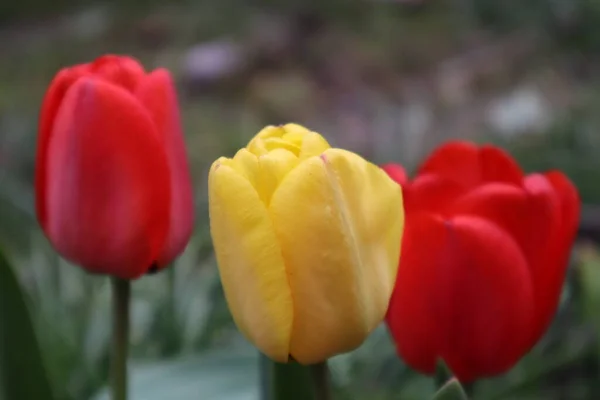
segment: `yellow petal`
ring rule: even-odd
[[[301,136],[311,132],[313,132],[301,125],[294,123],[288,123],[282,126],[282,127],[285,133],[288,134],[292,134],[292,135],[296,134]]]
[[[331,147],[324,137],[317,133],[309,130],[299,124],[289,123],[283,126],[284,133],[282,137],[283,140],[293,143],[299,147],[299,152],[296,153],[301,160],[313,156],[319,155]]]
[[[268,151],[265,145],[265,140],[271,138],[281,138],[284,132],[281,126],[267,126],[254,136],[248,144],[247,149],[252,153],[258,155],[266,154]]]
[[[382,170],[352,153],[343,150],[329,149],[321,156],[306,159],[287,175],[273,194],[269,209],[286,263],[294,306],[294,319],[289,353],[301,363],[307,364],[322,361],[331,356],[357,348],[366,337],[384,318],[395,281],[404,221],[401,190]]]
[[[258,157],[259,168],[257,178],[256,188],[263,203],[268,206],[270,202],[272,194],[286,175],[298,164],[298,159],[294,154],[287,150],[280,148]]]
[[[248,151],[258,156],[265,154],[276,149],[285,149],[291,152],[302,160],[312,156],[319,155],[325,150],[330,148],[329,144],[321,135],[297,124],[289,123],[282,126],[268,126],[261,130],[249,143],[247,147]]]
[[[304,159],[313,156],[322,154],[326,150],[330,148],[330,146],[323,136],[315,132],[311,132],[305,136],[303,140],[302,147],[299,154],[299,159]]]
[[[255,139],[280,138],[284,133],[283,127],[281,125],[277,126],[269,125],[264,128],[258,133],[255,135]]]
[[[258,194],[247,179],[235,169],[231,167],[233,160],[219,159],[212,166],[209,175],[209,207],[211,234],[220,274],[226,298],[234,319],[240,331],[264,353],[276,361],[284,362],[288,359],[290,339],[293,319],[293,305],[281,250],[266,208],[259,198]]]
[[[267,151],[272,151],[278,149],[285,149],[297,156],[300,151],[300,147],[294,143],[287,141],[282,138],[269,138],[264,140],[264,146]]]
[[[245,177],[250,183],[254,187],[256,188],[259,171],[259,166],[258,157],[244,148],[241,148],[236,154],[233,159],[225,162],[228,166],[229,165]]]

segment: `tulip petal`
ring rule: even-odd
[[[554,189],[548,180],[542,174],[532,174],[527,176],[524,181],[524,185],[530,204],[530,219],[526,222],[529,227],[531,235],[530,242],[533,249],[532,254],[528,255],[534,288],[536,292],[536,301],[542,297],[539,292],[546,292],[544,278],[549,272],[548,268],[549,266],[548,251],[549,247],[553,245],[554,238],[560,226],[560,208],[559,199]],[[538,305],[538,311],[542,309]]]
[[[408,183],[403,186],[404,201],[406,212],[411,213],[427,210],[440,215],[446,215],[448,211],[453,205],[455,200],[465,192],[464,187],[451,180],[432,174],[424,174],[415,178],[412,182]]]
[[[155,128],[148,114],[127,91],[97,79],[80,78],[67,92],[58,111],[47,146],[45,161],[45,176],[46,230],[52,243],[64,257],[79,264],[91,271],[114,275],[126,279],[136,278],[145,272],[155,260],[164,243],[168,222],[168,194],[169,180],[164,152],[156,137]]]
[[[558,171],[551,171],[545,174],[545,176],[553,187],[558,196],[560,205],[562,226],[561,232],[564,232],[566,242],[571,242],[576,232],[580,217],[581,202],[576,188],[570,180],[562,173]]]
[[[258,193],[262,202],[268,207],[273,193],[285,176],[298,164],[299,160],[293,153],[286,149],[282,148],[278,148],[267,153],[257,156],[246,149],[242,149],[238,151],[233,159],[234,161],[230,166],[246,178]]]
[[[288,273],[294,305],[294,320],[289,353],[300,363],[307,364],[322,361],[336,354],[356,348],[375,327],[383,320],[394,285],[399,257],[401,238],[404,223],[401,188],[380,169],[352,153],[337,149],[329,149],[319,157],[307,158],[285,177],[272,196],[269,211],[280,242]]]
[[[282,126],[273,126],[269,125],[271,126],[267,126],[257,133],[250,141],[247,146],[248,151],[258,156],[268,153],[269,149],[268,150],[266,141],[270,139],[280,139],[284,132]],[[287,150],[294,151],[298,151],[299,148],[290,143],[292,147]]]
[[[408,182],[408,176],[404,167],[398,164],[390,163],[380,166],[394,181],[403,186]]]
[[[519,185],[523,177],[522,171],[516,162],[503,150],[494,146],[486,145],[479,148],[473,143],[465,141],[451,141],[441,146],[431,154],[419,169],[418,174],[434,174],[462,185],[466,188],[470,188],[486,182],[503,182]]]
[[[479,156],[477,146],[471,142],[461,141],[450,141],[437,148],[431,154],[423,163],[418,170],[417,176],[424,174],[433,174],[468,187],[472,187],[479,183],[480,173],[478,163]]]
[[[67,90],[76,80],[85,75],[89,76],[93,74],[118,84],[122,84],[130,90],[137,86],[138,79],[144,74],[144,70],[138,62],[132,58],[112,55],[108,55],[97,58],[92,64],[82,64],[62,69],[52,81],[43,101],[40,115],[39,132],[36,160],[35,182],[36,192],[44,194],[46,190],[45,178],[46,174],[46,151],[56,116]],[[46,201],[38,195],[36,199],[36,212],[43,229],[46,221]]]
[[[254,188],[256,188],[258,184],[259,174],[259,166],[258,157],[254,154],[249,151],[245,148],[241,148],[235,155],[233,159],[235,161],[230,165],[246,179],[247,179]]]
[[[145,71],[139,62],[132,57],[122,56],[111,54],[107,54],[97,58],[90,64],[88,64],[89,71],[96,76],[101,78],[116,85],[127,89],[128,91],[133,92],[141,81],[145,76]]]
[[[247,179],[231,166],[235,161],[223,158],[214,162],[209,175],[209,204],[211,233],[222,282],[228,304],[234,319],[241,332],[265,354],[276,361],[287,362],[293,317],[292,298],[281,250],[265,205],[261,201],[258,194]]]
[[[524,255],[528,265],[534,292],[535,315],[534,322],[535,326],[542,326],[541,320],[548,322],[555,312],[564,276],[564,267],[557,264],[553,259],[554,238],[559,227],[558,200],[549,182],[542,175],[534,174],[528,176],[524,182],[524,188],[498,183],[483,185],[458,200],[452,210],[455,214],[468,215],[475,215],[494,223],[510,235],[518,244]],[[543,328],[536,328],[531,339],[524,344],[523,354],[536,343],[547,324]]]
[[[514,240],[494,224],[478,217],[460,216],[454,218],[448,225],[448,243],[451,254],[438,263],[434,295],[437,301],[436,317],[441,337],[440,354],[461,382],[468,382],[478,378],[500,374],[512,367],[522,355],[523,344],[528,340],[534,315],[532,284],[526,261]],[[424,247],[415,251],[427,251]]]
[[[479,160],[481,171],[481,180],[483,183],[488,182],[499,182],[517,185],[521,184],[524,175],[522,170],[515,160],[504,150],[495,146],[489,145],[484,145],[479,150]]]
[[[552,230],[552,240],[543,253],[545,257],[542,262],[535,277],[536,281],[536,301],[538,305],[537,323],[532,336],[532,342],[535,343],[545,331],[555,315],[562,290],[566,272],[569,265],[569,258],[571,254],[571,249],[577,231],[580,215],[580,202],[577,190],[564,174],[556,170],[545,174],[545,178],[552,188],[556,196],[556,202],[557,222]]]
[[[437,327],[435,318],[435,287],[433,278],[438,273],[437,269],[440,262],[448,257],[447,230],[442,219],[435,217],[431,214],[416,213],[407,214],[405,230],[402,243],[402,255],[393,294],[386,317],[386,321],[397,348],[398,353],[409,366],[425,374],[431,374],[435,373],[439,350],[437,339],[443,333]]]
[[[291,123],[278,126],[268,126],[261,130],[248,144],[247,149],[258,156],[263,155],[271,151],[279,148],[288,150],[294,154],[301,160],[320,154],[330,147],[328,142],[322,136],[299,125]]]
[[[298,163],[298,159],[294,154],[287,150],[280,148],[258,157],[258,171],[256,183],[256,188],[262,200],[268,207],[273,193],[284,178]]]
[[[417,213],[408,216],[396,286],[388,314],[387,320],[399,353],[410,366],[424,373],[433,375],[438,357],[442,357],[458,378],[465,382],[503,372],[511,367],[522,355],[522,350],[531,330],[534,310],[531,280],[525,259],[516,243],[498,226],[478,217],[460,216],[446,221],[431,214]]]
[[[544,254],[556,225],[555,197],[550,186],[540,182],[533,184],[530,190],[503,183],[493,183],[480,186],[456,200],[451,210],[452,215],[475,215],[494,223],[508,233],[519,245],[533,273],[541,262],[540,255]]]
[[[194,209],[189,167],[182,131],[176,96],[173,83],[169,72],[163,69],[158,69],[143,78],[135,93],[140,102],[146,107],[156,125],[160,140],[166,153],[170,173],[171,193],[170,223],[165,246],[157,261],[158,268],[164,267],[185,249],[191,235],[194,221]]]
[[[49,142],[52,134],[55,118],[67,90],[80,76],[84,66],[77,66],[73,68],[68,68],[61,70],[53,80],[43,100],[40,116],[38,142],[36,156],[35,184],[36,192],[36,211],[38,219],[43,229],[46,230],[47,215],[45,193],[46,195],[46,183],[47,151]]]
[[[284,139],[289,141],[295,139],[296,142],[300,144],[300,151],[298,155],[299,159],[302,160],[322,153],[331,147],[324,137],[317,133],[312,131],[310,131],[299,125],[290,123],[283,126],[286,132],[283,136]]]

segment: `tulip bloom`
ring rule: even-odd
[[[265,128],[231,159],[222,157],[213,163],[209,175],[209,203],[211,232],[225,294],[234,319],[243,334],[271,359],[286,363],[290,357],[302,364],[320,363],[333,355],[355,349],[384,318],[395,280],[403,225],[402,197],[401,189],[383,170],[348,151],[331,148],[321,135],[294,124]]]
[[[409,181],[400,165],[388,165],[384,167],[390,176],[403,185],[407,223],[397,281],[386,319],[400,356],[412,367],[426,374],[434,373],[437,359],[443,359],[460,380],[464,382],[504,373],[535,345],[550,323],[556,311],[578,222],[580,205],[576,189],[566,177],[558,171],[525,175],[511,157],[499,148],[488,145],[479,147],[467,142],[451,142],[440,147],[422,164],[413,180]]]
[[[125,279],[136,279],[152,268],[162,268],[185,249],[192,230],[193,206],[188,165],[180,124],[176,95],[169,71],[160,68],[147,74],[140,64],[132,58],[108,55],[87,64],[78,65],[61,70],[51,83],[44,99],[41,112],[35,174],[36,210],[39,223],[52,244],[62,256],[94,273],[110,274]]]

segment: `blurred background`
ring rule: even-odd
[[[62,400],[108,399],[106,392],[110,322],[109,282],[106,278],[89,276],[59,258],[40,232],[33,213],[32,186],[38,112],[46,86],[61,67],[88,61],[104,53],[131,54],[150,68],[165,66],[176,76],[196,194],[197,216],[195,235],[183,256],[167,271],[135,282],[132,309],[132,400],[186,400],[191,399],[256,400],[259,392],[258,354],[239,336],[224,301],[209,238],[206,191],[208,166],[220,155],[230,156],[264,125],[297,122],[324,134],[331,143],[354,151],[378,163],[397,161],[411,168],[435,145],[452,137],[497,143],[509,149],[528,171],[560,167],[577,183],[585,205],[581,231],[560,308],[553,327],[535,349],[508,375],[477,383],[476,399],[583,400],[600,398],[600,260],[594,244],[600,235],[600,170],[600,0],[254,0],[93,1],[89,0],[4,0],[0,8],[0,245],[10,260],[22,285],[54,389]],[[337,399],[406,400],[430,398],[434,390],[433,381],[410,370],[398,358],[383,326],[358,350],[331,360]]]

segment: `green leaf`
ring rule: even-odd
[[[456,378],[452,378],[445,384],[439,390],[433,397],[433,400],[467,400],[468,396],[462,387],[460,383]]]
[[[23,292],[10,265],[2,252],[0,250],[0,399],[5,400],[19,399],[36,400],[50,400],[54,398],[35,334]]]
[[[141,364],[131,364],[129,370],[129,400],[187,400],[192,399],[215,400],[257,400],[259,396],[259,359],[257,351],[249,345],[245,348],[222,351],[212,351],[201,354],[153,363]],[[109,391],[105,387],[93,400],[110,400]]]
[[[600,317],[598,311],[600,308],[600,255],[595,247],[589,246],[582,246],[579,252],[579,259],[580,263],[578,265],[579,281],[582,292],[582,296],[584,312],[589,321],[592,323],[597,333],[597,344],[600,345]]]
[[[436,366],[435,376],[434,377],[436,388],[441,388],[453,377],[453,373],[447,365],[442,359],[438,359]]]

